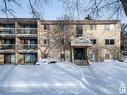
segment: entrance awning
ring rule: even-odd
[[[75,47],[79,46],[80,47],[84,47],[87,46],[85,47],[92,46],[92,44],[91,40],[90,40],[85,37],[81,36],[82,37],[79,37],[71,41],[71,46],[73,47],[77,46]]]

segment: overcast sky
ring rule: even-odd
[[[64,13],[64,11],[62,3],[55,0],[51,0],[54,1],[48,4],[44,4],[43,6],[43,10],[41,9],[40,11],[42,12],[44,19],[50,20],[53,19],[57,19],[57,18],[62,16]],[[30,13],[29,7],[27,2],[29,1],[27,0],[21,0],[20,2],[22,6],[21,8],[16,6],[13,6],[14,10],[15,8],[15,13],[16,17],[27,18],[32,17],[32,15]],[[127,23],[127,17],[123,14],[125,13],[123,13],[119,15],[119,19],[123,21],[121,22]],[[108,19],[107,16],[102,16],[101,20],[102,19]],[[2,12],[0,16],[1,17],[6,17]],[[118,18],[114,18],[112,19],[116,19]],[[80,18],[83,19],[85,18]],[[108,12],[107,13],[108,15]]]

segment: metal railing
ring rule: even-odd
[[[37,28],[0,28],[0,34],[37,34]],[[17,30],[17,33],[14,31]]]
[[[0,28],[0,34],[6,34],[4,35],[9,34],[15,34],[15,28]]]
[[[15,44],[0,44],[0,50],[6,50],[11,49],[15,49]]]
[[[36,50],[37,48],[37,44],[19,44],[21,45],[17,45],[17,49],[20,50],[30,50],[31,49]]]
[[[37,34],[37,28],[17,28],[17,34]]]

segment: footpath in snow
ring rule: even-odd
[[[80,67],[73,64],[66,64],[62,63],[54,64],[31,65],[1,65],[0,68],[0,95],[50,95],[127,95],[127,64],[122,62],[114,61],[105,61],[107,62],[99,63],[93,63],[88,66]]]

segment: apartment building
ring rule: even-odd
[[[0,18],[0,64],[34,64],[41,58],[51,57],[54,58],[61,60],[73,61],[77,64],[86,64],[88,60],[93,61],[102,61],[105,59],[118,59],[120,54],[120,21],[116,20],[43,20],[41,21],[37,19],[31,18]]]

